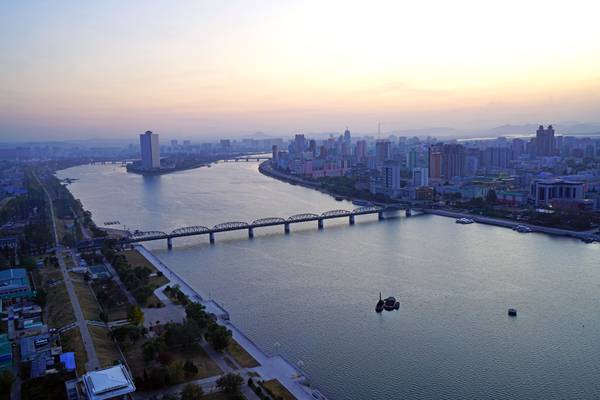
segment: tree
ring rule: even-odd
[[[45,306],[46,302],[47,294],[45,290],[41,288],[40,287],[37,291],[36,289],[36,296],[34,301],[41,307],[43,308]]]
[[[204,394],[201,386],[197,384],[193,383],[188,383],[184,388],[182,392],[181,399],[182,400],[200,400]]]
[[[192,376],[198,373],[198,367],[190,360],[186,360],[183,367],[185,371],[188,375]]]
[[[199,328],[203,330],[209,325],[210,320],[210,316],[205,312],[205,307],[201,304],[192,302],[187,305],[185,309],[187,318],[192,320],[196,322]]]
[[[5,369],[0,375],[0,392],[3,393],[10,393],[11,389],[11,387],[15,379],[11,371],[7,369]]]
[[[486,202],[489,203],[493,204],[494,203],[497,201],[497,195],[495,190],[493,189],[489,189],[486,196]]]
[[[150,287],[146,286],[140,286],[133,290],[133,295],[139,303],[145,304],[148,298],[152,295],[153,291]],[[134,280],[140,282],[138,278],[133,275],[135,277],[131,280]]]
[[[236,394],[240,392],[241,386],[243,382],[243,378],[239,374],[229,373],[219,378],[216,382],[217,386],[227,394]]]
[[[216,351],[223,351],[229,344],[231,336],[231,331],[220,325],[213,323],[208,329],[206,336],[207,341],[211,344]]]
[[[137,326],[142,325],[144,320],[144,316],[143,312],[139,306],[135,306],[130,309],[130,310],[128,314],[128,318],[131,323]]]

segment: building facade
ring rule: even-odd
[[[160,169],[160,153],[159,138],[158,134],[155,134],[150,131],[146,131],[145,133],[140,135],[140,144],[142,164],[142,168],[145,170]]]

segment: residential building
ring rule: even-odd
[[[536,153],[537,156],[551,156],[555,154],[555,132],[551,124],[546,130],[541,124],[536,133],[535,143]]]

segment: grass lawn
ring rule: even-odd
[[[140,266],[144,267],[148,269],[153,273],[158,273],[159,271],[155,268],[153,264],[146,259],[143,255],[136,250],[126,250],[121,253],[125,256],[129,264],[134,268]],[[157,287],[162,286],[169,283],[169,279],[162,275],[158,276],[152,277],[149,278],[149,285]]]
[[[126,250],[118,254],[124,255],[127,261],[131,266],[131,268],[144,267],[152,272],[150,274],[159,273],[159,270],[140,253],[136,250]],[[169,279],[161,274],[158,276],[149,277],[148,286],[154,289],[169,283]],[[162,305],[162,303],[154,293],[145,301],[145,306],[154,305]]]
[[[105,301],[101,306],[109,321],[114,321],[127,319],[128,303],[127,297],[113,280],[103,280],[105,281],[96,282],[92,284],[93,289],[97,296]]]
[[[122,360],[121,355],[117,347],[117,345],[112,339],[108,330],[104,328],[96,326],[88,325],[88,328],[94,344],[99,361],[102,367],[108,367],[113,365],[116,360]]]
[[[38,279],[47,294],[46,299],[46,305],[44,308],[45,320],[50,327],[55,328],[59,328],[70,323],[75,321],[75,318],[66,287],[63,281],[63,275],[59,268],[48,266],[36,270],[39,272]]]
[[[79,377],[86,372],[85,365],[87,361],[87,356],[81,335],[78,328],[74,328],[60,334],[61,344],[64,352],[74,352],[77,366],[77,373]]]
[[[295,400],[296,398],[276,379],[271,379],[273,380],[265,381],[262,385],[266,391],[273,395],[274,398],[280,398],[284,400]]]
[[[232,358],[243,368],[253,368],[261,365],[247,352],[233,339],[231,339],[228,348],[227,346],[227,351]]]
[[[94,296],[88,284],[82,279],[78,277],[77,279],[72,279],[72,283],[74,287],[75,292],[79,300],[80,305],[85,319],[88,320],[100,321],[100,314],[101,310],[99,305]]]

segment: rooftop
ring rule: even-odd
[[[89,400],[101,400],[108,399],[134,392],[136,389],[133,381],[128,371],[124,365],[118,365],[101,370],[88,372],[83,376],[83,380]]]

